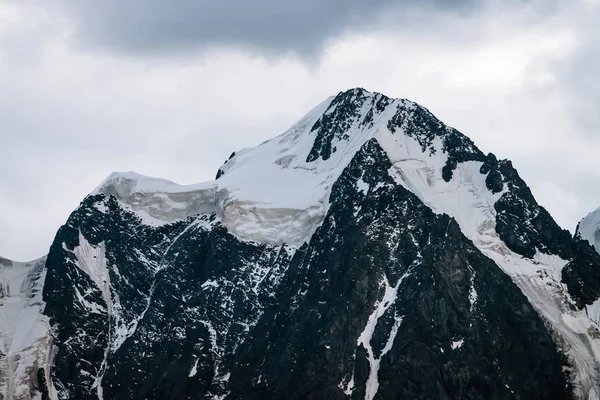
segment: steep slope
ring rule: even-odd
[[[38,370],[49,373],[47,362],[50,357],[49,350],[51,342],[48,320],[42,313],[44,306],[41,293],[45,272],[44,268],[45,258],[26,263],[14,262],[0,257],[0,391],[2,399],[30,399],[35,398],[37,390],[35,376]]]
[[[215,181],[187,186],[131,173],[114,173],[83,201],[59,231],[48,255],[43,296],[54,337],[52,374],[36,374],[44,398],[274,398],[437,398],[446,399],[511,398],[595,398],[599,386],[600,332],[589,310],[600,294],[592,275],[600,268],[600,255],[586,242],[561,229],[535,199],[510,162],[482,153],[467,137],[436,119],[427,109],[409,101],[353,88],[324,101],[285,133],[254,148],[237,151],[219,168]]]
[[[162,255],[191,221],[186,220],[158,227],[144,225],[138,216],[122,208],[114,196],[92,195],[85,200],[58,232],[47,259],[47,274],[43,292],[47,303],[45,312],[54,327],[55,349],[57,356],[53,370],[53,380],[47,385],[57,391],[58,397],[87,398],[93,395],[102,398],[102,380],[108,365],[109,358],[135,330],[147,307],[154,289],[152,284],[154,276],[161,267]]]

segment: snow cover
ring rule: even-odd
[[[600,252],[600,207],[594,211],[590,213],[579,222],[578,231],[582,238],[588,241],[592,245],[593,245],[598,252]]]
[[[0,393],[5,394],[7,400],[18,399],[30,399],[32,394],[37,393],[33,390],[37,369],[42,368],[49,372],[48,362],[51,358],[51,341],[48,318],[42,314],[43,309],[45,304],[42,299],[42,288],[45,277],[44,258],[26,263],[14,262],[0,258]],[[54,388],[49,388],[50,395],[55,396]]]
[[[382,358],[390,351],[392,347],[399,328],[402,322],[403,316],[394,315],[394,323],[390,330],[386,344],[376,359],[371,343],[378,321],[395,302],[398,290],[402,282],[408,275],[408,272],[398,280],[395,286],[391,286],[388,280],[384,275],[380,287],[384,292],[382,299],[376,302],[373,311],[369,317],[363,331],[360,335],[357,342],[357,346],[363,346],[367,353],[367,357],[369,364],[369,375],[367,379],[365,393],[365,400],[372,400],[375,396],[379,388],[378,373]],[[351,395],[354,388],[354,371],[349,382],[342,381],[339,386],[347,395]]]
[[[221,168],[224,174],[218,180],[194,185],[178,185],[170,181],[146,177],[132,172],[111,174],[93,193],[113,194],[123,203],[132,209],[148,224],[166,223],[192,215],[216,212],[228,230],[242,239],[275,245],[286,244],[297,247],[307,241],[322,222],[327,210],[331,187],[354,155],[367,140],[373,137],[380,124],[376,121],[371,128],[359,126],[358,121],[348,130],[349,139],[335,144],[337,149],[328,160],[320,159],[307,163],[306,159],[313,145],[316,133],[310,131],[314,124],[327,109],[333,98],[329,98],[311,111],[284,133],[253,148],[241,150]],[[393,102],[379,118],[384,123],[395,114],[397,104]],[[371,105],[366,101],[360,115],[365,115]]]

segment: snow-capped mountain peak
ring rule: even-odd
[[[113,195],[135,211],[149,223],[158,224],[182,219],[197,214],[216,213],[228,229],[242,239],[270,244],[286,244],[298,246],[307,241],[326,214],[331,187],[357,152],[369,139],[376,138],[384,146],[389,155],[397,160],[423,158],[432,158],[443,170],[445,180],[451,176],[453,163],[470,159],[484,159],[483,155],[467,137],[444,125],[425,109],[412,102],[402,99],[393,99],[357,87],[327,99],[312,110],[284,133],[255,147],[234,152],[219,170],[215,181],[184,186],[165,180],[146,177],[132,172],[111,174],[94,192]]]
[[[58,233],[45,263],[44,306],[37,311],[52,328],[53,345],[45,350],[47,362],[31,381],[47,398],[307,398],[474,398],[597,397],[600,380],[600,292],[596,283],[600,257],[589,245],[560,228],[537,201],[510,161],[481,152],[467,136],[446,125],[417,103],[355,88],[326,99],[285,132],[257,146],[233,152],[212,181],[187,186],[130,172],[112,174],[81,203]]]

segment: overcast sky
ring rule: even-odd
[[[445,122],[471,137],[482,151],[511,159],[538,199],[563,227],[573,230],[578,220],[600,205],[600,0],[417,1],[307,0],[300,1],[262,0],[176,0],[105,0],[98,2],[75,0],[0,0],[0,256],[24,261],[45,255],[58,228],[82,199],[112,171],[133,171],[189,184],[212,179],[221,164],[233,150],[248,147],[279,134],[324,98],[353,86],[418,101]]]

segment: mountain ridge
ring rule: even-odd
[[[53,329],[46,353],[55,355],[53,361],[40,367],[29,391],[42,393],[42,398],[324,398],[480,398],[484,396],[540,398],[593,398],[598,395],[600,343],[597,269],[600,255],[586,242],[559,227],[535,199],[510,162],[480,151],[468,137],[447,126],[418,104],[356,88],[327,99],[281,135],[253,148],[237,151],[219,168],[215,181],[185,186],[133,173],[110,174],[81,204],[58,232],[45,264],[44,315]]]

